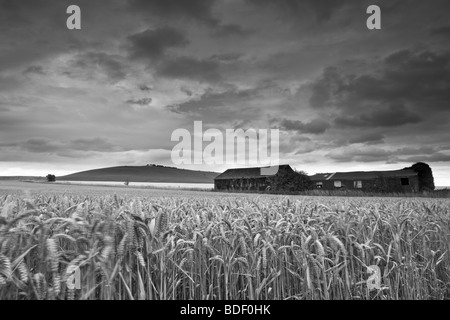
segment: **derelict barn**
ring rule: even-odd
[[[214,190],[235,191],[265,191],[270,189],[270,183],[269,178],[273,176],[263,174],[260,167],[253,168],[243,168],[229,169],[224,172],[218,176],[214,180]],[[277,175],[283,172],[289,171],[293,172],[293,169],[288,165],[280,165]]]
[[[419,183],[418,172],[411,169],[402,169],[404,170],[388,171],[358,172],[341,172],[321,174],[310,176],[311,181],[313,182],[316,189],[332,190],[341,189],[346,189],[359,190],[373,192],[381,191],[384,192],[419,192]]]

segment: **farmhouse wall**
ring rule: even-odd
[[[417,192],[419,189],[419,181],[417,175],[412,177],[408,177],[409,181],[409,185],[402,185],[402,180],[398,177],[381,177],[374,179],[361,179],[362,184],[362,188],[358,188],[354,185],[356,180],[341,180],[341,189],[354,190],[359,190],[367,192],[391,192],[395,193],[410,192]],[[323,190],[333,190],[340,189],[335,187],[335,180],[323,180],[319,181],[315,181],[315,185],[316,183],[321,182]]]

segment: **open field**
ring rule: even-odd
[[[63,194],[74,195],[96,195],[100,196],[105,195],[110,195],[116,193],[127,196],[156,197],[167,196],[167,195],[171,196],[179,194],[190,195],[198,195],[200,192],[194,191],[157,188],[146,188],[120,185],[116,186],[103,186],[62,184],[48,183],[13,181],[0,181],[0,194],[10,193],[19,194],[23,194],[28,192],[32,194],[40,194],[44,193],[49,194],[55,194],[59,195]],[[208,192],[208,194],[216,194],[212,192]]]
[[[7,181],[0,184],[0,299],[285,299],[450,299],[450,199],[308,197],[164,190],[134,189],[123,187],[68,186]],[[381,271],[380,289],[369,290],[366,282],[369,277],[367,266],[378,265]],[[80,289],[70,289],[67,284],[71,273],[78,268],[80,272]]]

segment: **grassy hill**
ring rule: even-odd
[[[148,166],[125,166],[104,168],[85,171],[80,172],[64,176],[58,176],[56,180],[75,181],[115,181],[122,182],[126,181],[133,182],[155,182],[178,183],[213,183],[215,177],[220,173],[212,172],[187,170],[170,167],[168,167],[150,165]]]

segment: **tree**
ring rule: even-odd
[[[272,191],[279,192],[298,192],[313,189],[313,184],[308,175],[302,171],[296,172],[298,171],[281,171],[276,175],[269,178],[269,182]]]
[[[46,177],[48,182],[55,182],[56,180],[56,176],[51,174],[48,174]]]
[[[429,165],[425,163],[421,162],[418,162],[411,167],[414,171],[418,172],[419,186],[419,191],[430,191],[435,190],[434,179],[432,171]]]

